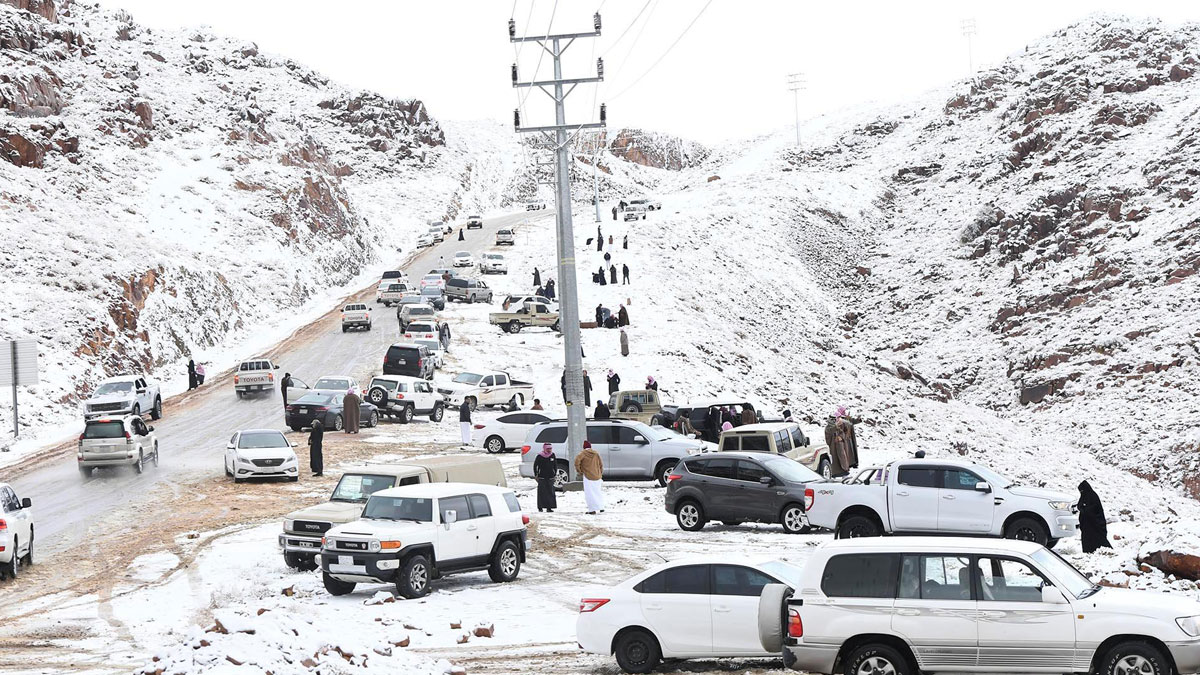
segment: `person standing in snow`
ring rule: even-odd
[[[627,264],[622,264],[622,285],[626,285],[629,284],[629,268]]]
[[[597,240],[601,240],[601,244],[603,238],[602,231],[600,226],[598,223],[597,228]]]
[[[621,355],[627,357],[629,354],[629,343],[627,334],[623,328],[620,331],[620,347]]]
[[[292,380],[290,374],[285,372],[285,374],[281,381],[281,392],[283,399],[283,403],[285,407],[285,411],[288,404],[287,397],[287,391],[292,385]]]
[[[630,325],[630,321],[627,309],[624,304],[620,304],[618,312],[618,326],[623,328]],[[615,267],[613,271],[614,275],[614,284],[615,282]]]
[[[592,385],[586,369],[582,371],[585,400],[585,405],[590,407]]]
[[[614,206],[612,210],[612,217],[615,222],[617,219],[617,213],[618,209]]]
[[[551,301],[555,300],[556,286],[555,280],[551,279],[546,282],[545,288],[546,298]]]
[[[451,330],[449,327],[448,322],[441,322],[439,329],[439,338],[444,350],[448,352],[448,348],[451,340]]]
[[[535,459],[533,465],[533,471],[537,484],[537,506],[539,511],[552,512],[557,506],[554,485],[557,468],[557,459],[553,451],[552,443],[544,443],[539,454]]]
[[[615,286],[618,282],[617,277],[617,270],[615,265],[610,265],[609,271],[610,279],[610,283]]]
[[[603,238],[598,238],[596,241],[597,249],[596,249],[598,252],[603,250],[604,241]]]
[[[472,431],[470,405],[464,401],[459,407],[460,427],[461,445],[465,448],[470,446]]]
[[[540,272],[535,266],[533,273],[533,286],[536,288],[542,286]]]
[[[198,388],[196,367],[193,360],[189,359],[187,366],[188,376],[188,391]]]
[[[1091,553],[1100,548],[1113,548],[1107,537],[1107,524],[1100,498],[1088,482],[1084,480],[1079,485],[1080,498],[1078,502],[1079,527],[1083,552]]]
[[[644,389],[658,391],[658,384],[653,376],[648,376],[647,381]]]
[[[623,240],[623,249],[628,249],[628,235],[624,235]]]
[[[599,327],[603,326],[604,318],[604,309],[602,303],[598,304],[595,310],[595,314],[596,326]]]
[[[575,469],[583,478],[584,493],[587,511],[588,515],[594,515],[598,512],[605,512],[602,493],[603,473],[603,463],[601,457],[592,447],[590,441],[584,440],[583,449],[575,460]]]
[[[361,420],[361,399],[353,389],[348,389],[343,399],[344,432],[348,434],[358,434]]]
[[[619,375],[610,369],[607,372],[608,391],[610,395],[619,391],[620,379]]]
[[[610,246],[614,244],[613,236],[610,234],[608,237],[608,242],[607,242]]]
[[[785,409],[782,414],[784,422],[791,423],[795,421],[791,412],[790,409]]]
[[[458,240],[461,241],[465,240],[464,232],[462,228],[460,228],[458,235]]]
[[[611,252],[605,252],[604,257],[604,261],[607,263],[611,261]]]
[[[206,371],[203,363],[196,363],[196,369],[197,385],[201,386],[205,383]]]
[[[840,406],[835,415],[830,417],[825,428],[825,436],[832,462],[831,472],[832,478],[847,475],[851,469],[857,466],[857,452],[854,446],[853,425],[845,416],[845,408]]]
[[[323,423],[319,420],[314,420],[308,441],[310,456],[310,467],[314,476],[319,477],[323,475]]]
[[[600,265],[598,273],[598,283],[602,286],[607,285],[606,274],[604,268]]]
[[[611,411],[604,401],[598,401],[593,414],[593,419],[599,420],[602,419],[611,419]]]
[[[627,208],[627,204],[623,199],[619,201],[618,206],[620,210],[620,211],[624,212]]]

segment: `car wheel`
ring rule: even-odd
[[[439,403],[434,406],[433,410],[430,415],[430,419],[432,422],[439,423],[443,420],[444,416],[444,405]]]
[[[661,416],[657,415],[653,415],[650,417],[649,424],[651,426],[664,426]]]
[[[1014,520],[1005,528],[1004,534],[1005,538],[1037,543],[1044,546],[1048,541],[1049,537],[1044,525],[1036,519],[1028,517],[1022,517]]]
[[[497,435],[491,435],[485,440],[484,445],[485,450],[490,454],[494,454],[502,452],[505,450],[505,444],[502,438]]]
[[[240,390],[235,390],[235,395],[236,393],[237,398],[241,399],[244,398],[244,392]]]
[[[404,597],[412,600],[429,594],[430,568],[428,560],[424,555],[416,554],[406,559],[399,569],[396,582],[397,591]]]
[[[317,568],[317,566],[314,559],[300,554],[285,551],[284,556],[285,564],[289,567],[301,571],[311,571]]]
[[[908,662],[902,654],[892,647],[884,644],[876,643],[869,643],[852,650],[845,662],[845,675],[909,675],[910,671]]]
[[[16,580],[19,575],[21,564],[20,557],[16,554],[19,544],[18,538],[14,536],[12,541],[13,547],[13,553],[9,562],[5,564],[4,569],[5,574],[8,578]]]
[[[824,479],[828,480],[832,478],[832,468],[831,461],[827,458],[822,458],[819,464],[817,473],[821,475]]]
[[[368,422],[367,426],[371,428],[377,427],[379,423],[379,416],[378,411],[372,411]]]
[[[144,470],[144,466],[145,462],[143,451],[139,449],[139,451],[136,463],[133,466],[135,473],[142,474]]]
[[[560,323],[557,319],[551,327],[552,331],[557,332],[561,331],[560,330]]]
[[[30,539],[28,545],[26,554],[24,558],[23,564],[28,567],[34,565],[34,532],[31,527],[30,534]]]
[[[758,628],[760,644],[766,652],[776,654],[782,652],[783,642],[783,630],[787,609],[786,600],[793,595],[793,590],[785,584],[768,584],[762,589],[758,606]]]
[[[467,295],[464,301],[468,304],[473,304],[474,302],[474,296],[472,295]]]
[[[367,401],[373,405],[380,408],[385,407],[387,399],[387,391],[383,387],[375,386],[368,391],[367,397]]]
[[[518,334],[521,330],[521,324],[515,320],[511,320],[507,325],[507,331],[511,334]]]
[[[155,467],[159,467],[159,449],[157,441],[154,446],[154,451],[152,460]]]
[[[410,423],[414,419],[415,413],[414,409],[412,405],[406,405],[401,413],[400,418],[401,423],[406,424]]]
[[[517,546],[510,540],[506,540],[500,544],[489,566],[488,572],[491,580],[497,583],[505,583],[513,581],[518,577],[521,565],[520,556]]]
[[[843,539],[880,536],[881,533],[879,525],[872,519],[866,516],[857,515],[847,518],[838,525],[836,532],[836,538]]]
[[[686,531],[697,531],[703,528],[706,523],[703,508],[701,505],[693,500],[686,500],[679,505],[676,509],[677,522],[680,528]]]
[[[1170,663],[1159,649],[1150,643],[1139,641],[1131,641],[1118,644],[1107,652],[1098,671],[1100,675],[1166,675],[1172,672]]]
[[[340,596],[348,594],[354,591],[357,583],[341,581],[331,576],[326,572],[323,572],[323,584],[325,588],[331,595]]]
[[[677,464],[677,460],[666,460],[659,463],[655,469],[654,476],[660,487],[665,487],[667,483],[667,478],[673,470]]]
[[[161,419],[162,415],[162,404],[161,397],[156,397],[155,403],[153,409],[152,407],[151,416],[152,420],[157,420]]]
[[[333,430],[338,431],[342,431],[344,428],[344,420],[342,415],[340,414],[335,416],[333,427]]]
[[[568,464],[564,461],[559,461],[556,466],[554,477],[554,488],[558,491],[563,491],[566,485],[569,481],[569,473]]]
[[[628,401],[620,406],[620,411],[624,413],[638,413],[642,412],[642,406],[638,402],[634,401]]]
[[[342,332],[345,333],[348,331],[347,326],[343,325],[342,328]]]
[[[141,417],[141,412],[140,405],[135,403],[132,409],[131,414],[136,417]]]
[[[619,667],[626,673],[644,674],[652,672],[658,665],[661,659],[661,650],[657,641],[654,636],[645,631],[635,629],[622,634],[616,641],[614,648],[614,655]]]
[[[783,509],[780,520],[786,533],[791,534],[799,534],[805,531],[807,524],[805,520],[803,508],[798,504],[791,504]]]

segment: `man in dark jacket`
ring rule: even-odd
[[[281,381],[281,392],[285,408],[285,410],[288,404],[287,399],[287,391],[292,385],[292,380],[289,372],[285,374]]]
[[[308,442],[310,453],[310,467],[314,476],[323,476],[323,452],[322,448],[323,438],[323,423],[318,419],[313,422]]]
[[[629,284],[629,269],[627,264],[622,264],[622,285],[626,285]]]
[[[472,429],[471,420],[471,414],[470,405],[464,401],[459,407],[461,441],[464,448],[470,446]]]
[[[617,220],[617,216],[618,208],[614,206],[612,210],[612,217],[615,222]]]
[[[604,309],[602,304],[598,304],[595,311],[595,315],[596,323],[597,327],[602,327],[604,320]]]
[[[622,303],[618,311],[618,327],[624,327],[630,325],[630,321],[628,313],[626,308]]]
[[[546,294],[545,297],[550,300],[555,300],[556,295],[556,283],[554,279],[551,279],[546,282],[545,289]]]
[[[611,394],[619,391],[620,380],[620,376],[610,369],[607,373],[608,391]]]
[[[628,235],[623,236],[623,249],[628,249]]]
[[[598,401],[592,418],[599,420],[600,419],[610,419],[611,415],[610,410],[604,401]]]
[[[1078,502],[1079,526],[1082,548],[1085,553],[1090,553],[1100,548],[1113,548],[1107,537],[1107,524],[1100,498],[1086,480],[1079,483],[1080,498]]]
[[[606,273],[603,267],[604,266],[600,266],[598,272],[598,276],[597,280],[599,285],[603,286],[607,285],[607,278]]]

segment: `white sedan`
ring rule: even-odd
[[[445,289],[445,280],[441,274],[429,274],[422,278],[420,282],[420,288],[422,291],[427,288],[432,288]]]
[[[435,241],[434,237],[432,233],[423,233],[417,237],[415,246],[418,248],[426,248],[434,245]]]
[[[778,658],[778,653],[768,653],[761,646],[758,633],[758,602],[763,586],[780,583],[796,588],[801,577],[801,568],[782,561],[752,562],[741,560],[707,558],[702,560],[678,561],[654,567],[615,586],[594,591],[581,600],[577,622],[577,641],[586,652],[615,656],[618,666],[627,673],[648,673],[664,658],[678,659],[726,657],[751,657]]]
[[[454,254],[452,265],[455,267],[471,267],[475,265],[475,261],[471,253],[467,251],[459,251]]]
[[[551,420],[549,417],[535,412],[518,412],[499,416],[497,419],[474,424],[473,444],[483,447],[487,452],[492,454],[521,448],[524,443],[527,434],[533,425]],[[540,447],[535,449],[541,451]]]
[[[224,462],[225,474],[233,478],[235,483],[239,483],[248,478],[282,477],[294,482],[298,480],[298,462],[293,445],[280,431],[269,429],[252,429],[235,432],[226,447]]]

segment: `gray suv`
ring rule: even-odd
[[[660,485],[666,485],[671,471],[680,460],[702,451],[704,447],[702,442],[682,436],[662,427],[651,427],[638,421],[615,419],[587,420],[587,439],[603,461],[603,480],[657,480]],[[527,434],[522,450],[521,476],[533,478],[533,462],[544,443],[552,443],[555,455],[559,458],[554,485],[560,488],[567,480],[567,421],[554,420],[533,426]]]
[[[746,522],[781,523],[787,533],[802,533],[808,530],[806,511],[806,485],[824,480],[821,476],[798,462],[789,458],[758,453],[723,452],[683,460],[667,477],[665,509],[676,515],[678,526],[685,531],[698,531],[710,520],[717,520],[731,526]]]
[[[456,300],[469,303],[480,301],[488,303],[492,302],[493,292],[484,281],[464,278],[451,278],[445,285],[445,295],[448,300]]]

